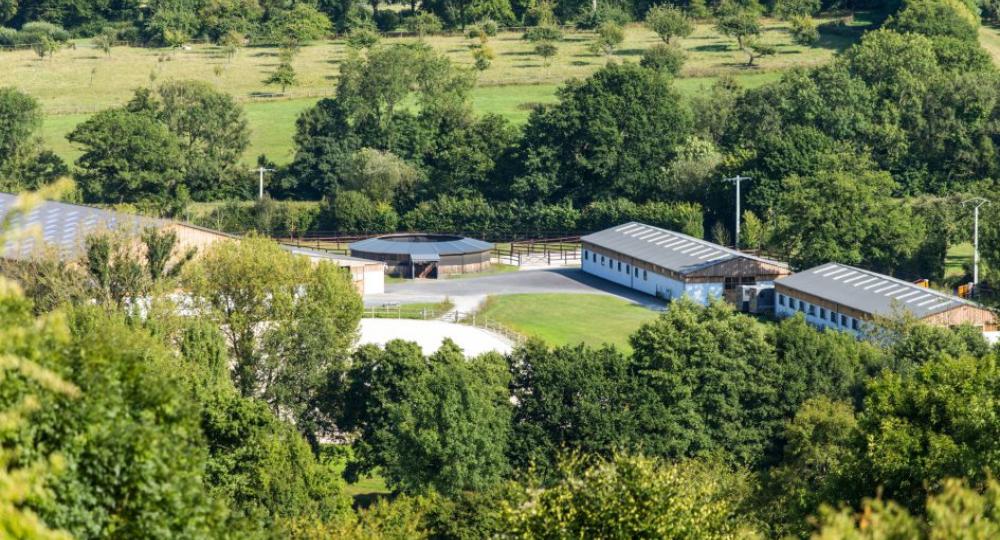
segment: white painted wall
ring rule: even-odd
[[[847,316],[846,325],[841,324],[843,314],[837,313],[836,322],[830,321],[830,310],[820,311],[822,307],[803,301],[795,296],[776,293],[775,306],[775,313],[778,318],[792,317],[797,313],[802,313],[809,324],[821,329],[828,329],[846,332],[858,337],[866,333],[870,323],[859,320],[859,330],[853,330],[853,317]],[[791,300],[794,300],[795,308],[791,308]],[[784,301],[782,304],[782,296],[784,296]],[[810,306],[812,306],[812,311],[810,314]],[[823,313],[825,317],[820,318]]]
[[[383,294],[385,277],[383,270],[365,269],[363,276],[364,288],[363,295],[378,294]]]
[[[581,264],[581,268],[585,272],[618,284],[650,295],[663,297],[669,300],[678,299],[685,295],[702,304],[707,304],[709,298],[714,295],[721,298],[723,294],[723,283],[702,283],[688,284],[651,271],[644,272],[642,268],[638,269],[638,277],[635,269],[629,264],[626,271],[626,263],[621,260],[621,271],[618,270],[618,260],[605,256],[602,264],[601,254],[596,254],[596,262],[592,252],[586,250],[586,255]]]

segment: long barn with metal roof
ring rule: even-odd
[[[670,300],[685,296],[705,304],[713,295],[739,305],[745,300],[743,296],[745,286],[766,285],[790,273],[788,267],[783,263],[751,255],[681,233],[635,222],[631,222],[582,237],[582,267],[583,271],[633,289]]]
[[[872,321],[906,314],[929,324],[947,326],[970,324],[988,332],[996,330],[996,318],[993,312],[973,302],[919,285],[874,272],[838,263],[828,263],[802,271],[774,282],[777,297],[775,315],[786,317],[802,312],[807,321],[816,326],[846,331],[860,335],[871,329]]]

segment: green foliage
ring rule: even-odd
[[[418,38],[426,35],[438,33],[443,30],[443,24],[440,18],[433,13],[425,12],[421,12],[410,16],[404,19],[403,23],[408,31],[417,34]]]
[[[594,52],[602,52],[609,57],[614,51],[624,40],[624,28],[616,23],[612,22],[605,22],[600,25],[597,30],[597,38],[592,45]]]
[[[543,59],[543,63],[548,66],[550,62],[550,59],[556,55],[558,51],[558,47],[550,42],[540,42],[535,45],[534,50],[535,54],[539,55]]]
[[[971,41],[978,41],[978,32],[979,22],[977,14],[973,13],[966,4],[959,0],[906,0],[903,8],[886,23],[886,27],[899,32],[907,32],[921,34],[930,37],[945,36]]]
[[[747,39],[760,35],[761,31],[758,15],[754,9],[738,5],[727,1],[720,8],[715,28],[720,34],[736,39],[740,49],[744,49]]]
[[[362,192],[372,201],[384,203],[410,200],[417,185],[422,179],[420,172],[410,164],[390,152],[385,152],[369,148],[363,148],[354,154],[344,176],[342,189]]]
[[[532,466],[553,474],[557,459],[561,452],[574,451],[586,455],[609,455],[614,450],[636,447],[641,439],[642,429],[634,412],[641,403],[643,392],[637,375],[631,371],[629,359],[612,347],[593,349],[580,345],[549,349],[541,342],[533,341],[516,349],[510,359],[510,368],[512,373],[511,392],[514,402],[513,431],[509,454],[512,463],[522,470]]]
[[[820,38],[819,32],[815,22],[811,17],[805,16],[797,16],[790,19],[790,32],[795,43],[805,46],[809,46],[815,44]]]
[[[37,101],[30,96],[12,87],[0,87],[0,190],[14,192],[41,187],[68,173],[68,169],[60,159],[49,151],[43,149],[38,133],[42,120],[42,113]]]
[[[319,219],[324,229],[348,233],[379,233],[396,232],[400,219],[398,215],[390,204],[384,201],[375,201],[361,191],[341,190],[331,199],[325,201]]]
[[[748,55],[748,60],[747,67],[752,66],[755,59],[766,56],[772,56],[776,54],[777,50],[775,46],[770,44],[765,43],[755,40],[753,40],[746,43],[746,48],[744,49]]]
[[[821,7],[821,0],[776,0],[773,5],[772,10],[775,15],[784,20],[789,20],[793,21],[800,18],[808,18],[817,13]]]
[[[298,45],[323,38],[331,31],[332,26],[329,19],[313,5],[308,3],[294,3],[291,8],[278,10],[267,24],[266,31],[267,36],[276,43],[284,45]]]
[[[872,172],[855,173],[846,172],[820,172],[810,177],[789,177],[783,181],[784,192],[780,197],[776,206],[775,238],[779,238],[793,265],[804,268],[831,261],[863,266],[877,271],[891,273],[905,264],[917,251],[924,232],[921,222],[910,207],[891,197],[895,186],[889,174]],[[829,208],[838,208],[837,213],[829,213]]]
[[[276,67],[262,82],[266,85],[279,85],[283,94],[289,86],[294,86],[298,84],[297,76],[295,71],[290,62],[286,61],[281,61]]]
[[[384,349],[366,345],[355,353],[344,403],[342,428],[359,431],[359,438],[355,444],[355,457],[345,473],[349,479],[378,467],[393,488],[412,493],[433,488],[444,494],[455,494],[464,490],[482,489],[499,481],[508,468],[504,455],[510,430],[511,410],[507,389],[509,379],[503,358],[492,353],[468,360],[453,342],[447,339],[436,353],[426,358],[416,344],[391,340]]]
[[[749,494],[749,481],[744,475],[711,462],[691,461],[667,464],[647,457],[616,456],[589,464],[583,460],[569,461],[563,465],[563,476],[552,486],[527,486],[521,504],[505,506],[505,525],[510,534],[523,538],[575,537],[580,538],[681,538],[716,539],[754,536],[754,527],[744,515],[742,507]]]
[[[328,420],[316,414],[315,402],[327,378],[345,368],[347,349],[353,345],[357,326],[361,313],[361,301],[351,281],[350,274],[327,262],[314,263],[305,257],[293,255],[273,242],[260,237],[250,236],[238,242],[217,242],[209,248],[187,274],[185,281],[207,316],[223,327],[234,365],[233,372],[234,383],[241,396],[263,399],[275,413],[295,417],[297,428],[311,438]]]
[[[84,152],[76,163],[78,168],[75,176],[85,202],[143,203],[169,212],[183,206],[188,198],[186,189],[183,185],[183,174],[179,166],[183,157],[178,139],[166,126],[149,115],[120,109],[111,109],[99,113],[77,126],[67,137],[70,141],[83,146]]]
[[[318,223],[319,206],[311,203],[298,203],[294,201],[276,201],[266,196],[249,205],[242,201],[228,201],[214,209],[207,215],[194,219],[195,224],[231,233],[242,234],[253,231],[265,236],[286,237],[298,236],[313,229]]]
[[[348,34],[346,44],[351,48],[356,50],[369,49],[375,46],[378,42],[380,38],[378,33],[368,28],[363,27],[352,29]]]
[[[657,44],[644,51],[640,63],[641,66],[661,72],[674,77],[678,77],[686,59],[686,55],[682,48],[673,45],[663,44]]]
[[[945,481],[942,490],[927,498],[925,518],[915,515],[891,501],[879,499],[864,501],[861,511],[857,514],[846,508],[838,512],[828,507],[823,509],[818,525],[821,529],[813,536],[818,540],[828,540],[846,538],[909,538],[922,540],[940,538],[989,538],[1000,534],[1000,515],[997,510],[1000,502],[1000,484],[991,480],[984,491],[971,488],[964,481],[952,478]]]
[[[529,28],[523,36],[523,39],[532,43],[551,42],[560,41],[564,38],[562,30],[558,27],[553,25],[542,25]]]
[[[693,31],[693,26],[683,11],[676,7],[668,5],[659,5],[652,8],[646,13],[645,22],[646,26],[660,37],[665,44],[669,44],[673,38],[684,38],[690,35]]]

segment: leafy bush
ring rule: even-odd
[[[402,19],[397,12],[388,10],[382,10],[374,14],[374,22],[379,31],[386,32],[394,31],[400,26]]]
[[[267,235],[280,236],[295,236],[315,229],[321,211],[317,205],[287,201],[276,201],[266,198],[250,204],[239,201],[228,201],[205,216],[194,219],[195,224],[231,233],[243,234],[252,231]]]
[[[625,198],[591,202],[582,212],[578,223],[579,229],[589,231],[602,229],[629,221],[639,221],[647,224],[677,231],[699,238],[703,237],[704,233],[702,207],[695,203],[677,203],[651,202],[643,204],[637,204]]]
[[[641,66],[674,76],[677,76],[680,72],[686,59],[686,55],[682,49],[676,45],[658,44],[644,51],[640,61]]]
[[[0,27],[0,46],[9,47],[15,46],[19,44],[18,39],[18,32],[16,29],[4,27]]]
[[[795,17],[790,20],[790,33],[794,42],[801,45],[808,46],[814,44],[819,38],[819,31],[815,22],[811,17],[805,16],[801,17]]]
[[[499,26],[497,22],[491,19],[485,19],[480,22],[479,26],[487,36],[492,37],[496,35],[499,30]]]
[[[563,34],[562,30],[555,26],[551,25],[547,25],[543,26],[538,26],[528,29],[523,36],[523,39],[533,43],[559,41],[563,39]]]
[[[596,12],[588,10],[587,13],[577,20],[576,27],[582,30],[593,30],[598,28],[602,24],[608,22],[624,25],[632,21],[632,17],[626,10],[619,6],[614,5],[600,4]]]
[[[374,202],[363,193],[355,191],[341,191],[334,198],[324,202],[320,215],[320,222],[325,229],[341,232],[354,233],[377,233],[392,232],[398,229],[399,221],[399,216],[389,203],[381,202]]]
[[[60,26],[51,23],[40,21],[23,24],[20,33],[29,36],[43,36],[59,42],[67,42],[70,38],[70,34]]]
[[[415,33],[419,36],[441,32],[443,28],[443,24],[440,18],[431,13],[425,12],[421,12],[416,15],[410,16],[404,19],[403,23],[407,31]]]

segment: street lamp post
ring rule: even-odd
[[[741,182],[745,180],[751,180],[751,177],[744,177],[738,174],[734,177],[730,178],[723,178],[723,181],[730,182],[735,184],[736,192],[735,191],[736,199],[735,233],[734,240],[734,245],[737,250],[739,248],[741,213],[740,209],[741,203]]]

